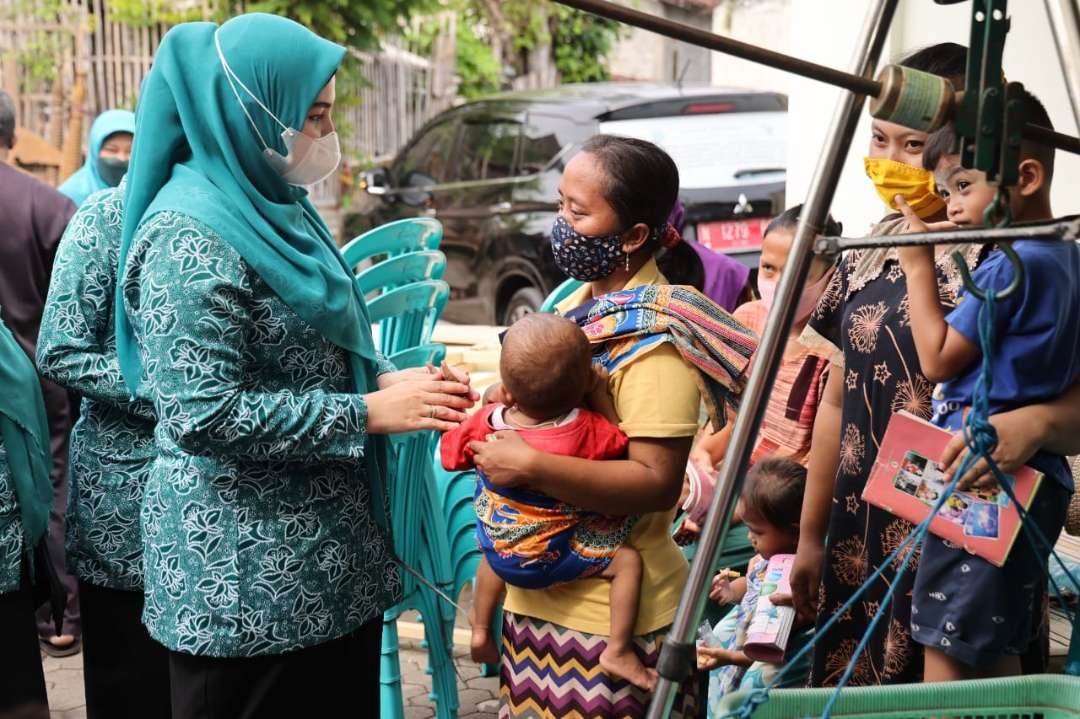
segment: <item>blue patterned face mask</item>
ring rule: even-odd
[[[622,250],[623,240],[620,232],[596,236],[587,236],[577,233],[562,215],[558,215],[553,226],[551,244],[556,266],[569,277],[584,282],[590,282],[606,278],[614,272],[624,254]]]

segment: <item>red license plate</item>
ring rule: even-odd
[[[759,249],[762,243],[764,231],[772,218],[751,218],[753,219],[719,221],[696,224],[696,239],[699,243],[716,251],[727,253]]]

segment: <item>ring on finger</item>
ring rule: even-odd
[[[429,410],[428,415],[429,419],[435,419],[437,415],[437,407],[434,405],[429,405]]]

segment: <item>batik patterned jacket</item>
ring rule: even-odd
[[[146,601],[143,619],[153,637],[171,649],[192,654],[229,657],[276,654],[333,640],[378,617],[400,597],[400,578],[376,524],[364,468],[367,404],[356,394],[346,354],[299,318],[215,231],[185,215],[163,211],[145,220],[135,236],[124,277],[124,295],[144,370],[138,395],[152,400],[158,419],[155,436],[158,453],[149,479],[142,514],[146,561]],[[394,369],[383,359],[379,373]]]
[[[88,197],[74,216],[59,245],[37,346],[37,366],[46,378],[83,397],[79,419],[71,433],[70,474],[71,480],[66,521],[68,562],[75,574],[90,584],[121,590],[142,591],[142,546],[139,517],[145,482],[155,455],[153,443],[154,417],[150,403],[130,400],[116,358],[113,300],[122,222],[123,188],[109,188]]]

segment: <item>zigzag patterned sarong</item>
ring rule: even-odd
[[[552,623],[507,612],[503,624],[499,719],[637,719],[644,716],[651,696],[624,681],[611,678],[599,666],[599,656],[606,646],[607,636],[575,631]],[[675,719],[691,719],[704,715],[696,673],[679,692],[670,716]],[[663,636],[660,631],[635,638],[638,653],[647,666],[655,666]]]

